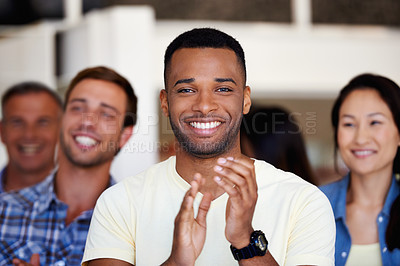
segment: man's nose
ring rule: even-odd
[[[86,127],[92,127],[96,125],[98,121],[98,114],[94,112],[89,112],[91,113],[83,113],[82,116],[82,125],[84,125]]]
[[[204,116],[215,110],[218,109],[218,105],[216,102],[215,95],[212,94],[212,91],[207,90],[205,91],[203,90],[198,93],[198,98],[197,96],[196,102],[193,107],[193,110],[201,112]]]

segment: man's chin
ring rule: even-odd
[[[216,157],[224,153],[228,150],[228,146],[227,143],[220,144],[210,143],[195,144],[191,143],[180,143],[180,148],[182,149],[187,153],[195,157],[204,159]]]
[[[79,160],[73,159],[75,160],[70,160],[71,163],[76,166],[82,168],[90,168],[95,167],[99,165],[100,165],[106,161],[102,161],[86,160]]]
[[[40,173],[47,169],[50,171],[55,167],[55,164],[47,165],[22,165],[17,168],[19,168],[21,172],[33,174],[34,173]]]
[[[84,168],[91,168],[102,164],[108,162],[108,161],[113,159],[110,154],[111,159],[103,156],[89,156],[89,154],[84,154],[74,155],[66,152],[66,156],[69,162],[73,165]]]

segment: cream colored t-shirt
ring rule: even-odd
[[[135,265],[160,265],[169,257],[172,245],[175,218],[179,210],[183,198],[190,185],[177,174],[175,167],[175,156],[151,167],[137,176],[127,178],[105,191],[98,200],[93,215],[83,258],[83,262],[99,258],[113,258],[125,261]],[[329,201],[319,189],[291,173],[281,171],[262,161],[255,161],[255,166],[258,189],[258,199],[253,219],[253,228],[264,232],[269,243],[268,249],[279,265],[334,265],[335,223]],[[225,237],[225,212],[228,196],[226,193],[213,201],[207,216],[207,233],[204,247],[195,265],[237,265],[230,251],[230,244]],[[202,195],[198,194],[194,202],[194,209],[196,214]]]
[[[378,243],[374,243],[376,244],[358,245],[351,245],[351,247],[348,258],[346,262],[346,266],[357,266],[361,265],[366,266],[378,266],[382,265],[382,262],[380,248],[380,244]]]

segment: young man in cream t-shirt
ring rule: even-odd
[[[335,230],[333,215],[329,202],[319,190],[293,174],[281,171],[262,161],[249,159],[240,153],[239,131],[242,115],[248,112],[251,104],[250,89],[246,84],[246,75],[244,53],[239,43],[229,35],[214,29],[195,29],[179,35],[168,47],[165,56],[165,88],[160,94],[162,111],[169,117],[177,142],[176,156],[151,167],[143,173],[125,180],[103,193],[97,203],[88,236],[82,265],[238,265],[334,265],[334,252]]]

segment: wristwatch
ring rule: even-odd
[[[266,253],[268,246],[268,241],[267,241],[263,232],[259,230],[256,230],[251,234],[250,239],[250,244],[242,249],[238,249],[234,247],[231,244],[230,248],[235,259],[236,260],[247,259],[252,258],[255,256],[264,256]]]

